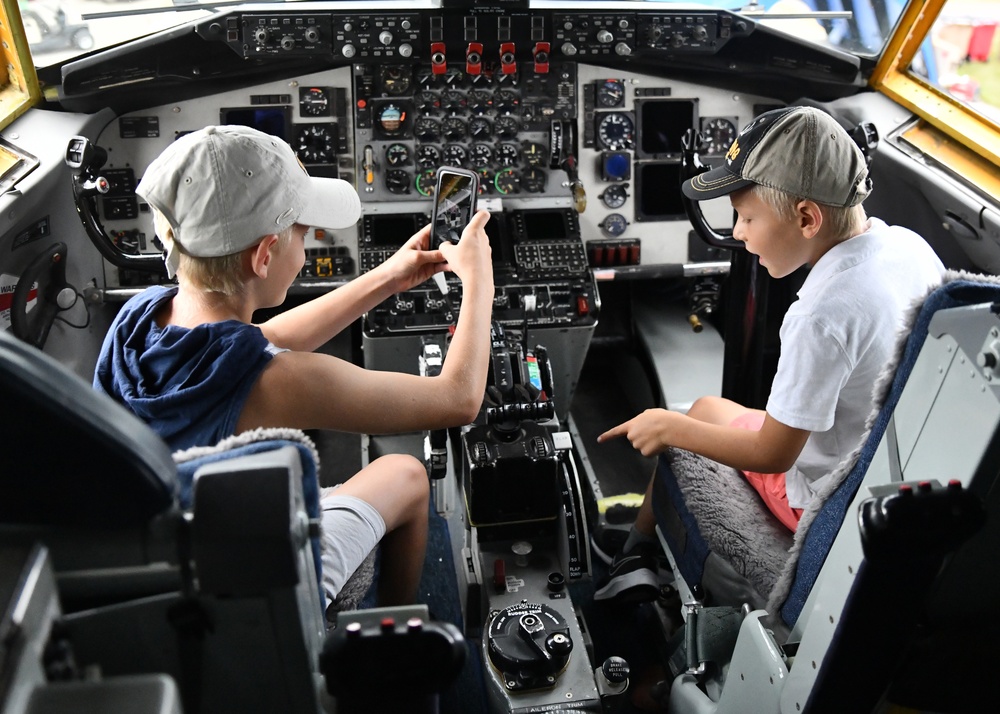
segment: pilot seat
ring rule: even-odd
[[[0,548],[22,552],[41,545],[53,572],[60,612],[47,624],[72,651],[73,671],[109,678],[146,673],[164,674],[177,683],[185,711],[316,711],[316,661],[325,631],[318,584],[317,485],[313,448],[300,432],[281,430],[185,455],[176,463],[165,443],[144,423],[36,348],[0,332],[0,430],[16,447],[7,450],[0,488]],[[4,711],[19,711],[9,694]]]
[[[875,407],[868,421],[870,430],[857,449],[843,459],[830,484],[805,511],[794,536],[778,522],[738,471],[691,453],[672,448],[659,459],[652,492],[658,535],[674,570],[685,623],[669,640],[670,681],[660,688],[671,712],[808,711],[871,711],[883,695],[900,705],[935,711],[974,711],[990,699],[989,685],[964,675],[996,660],[989,643],[999,634],[988,613],[1000,594],[1000,579],[989,563],[1000,541],[995,514],[1000,502],[995,484],[1000,466],[1000,372],[1000,281],[992,277],[953,272],[909,314],[909,327],[898,340],[895,364],[888,365],[875,391]],[[878,545],[887,532],[893,545],[889,552]]]

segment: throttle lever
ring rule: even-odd
[[[504,330],[499,322],[493,321],[491,325],[491,361],[493,376],[493,384],[500,393],[504,396],[510,393],[514,385],[513,372]]]

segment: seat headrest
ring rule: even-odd
[[[51,357],[5,332],[0,332],[0,439],[6,446],[0,454],[0,523],[8,523],[113,528],[139,525],[174,504],[177,486],[176,469],[167,444],[144,422]]]

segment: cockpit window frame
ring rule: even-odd
[[[28,45],[18,5],[17,0],[0,0],[0,72],[0,130],[12,123],[16,118],[41,101],[42,95],[39,83]]]
[[[911,0],[904,12],[869,80],[869,86],[892,99],[920,117],[920,121],[910,130],[908,139],[927,155],[961,175],[992,178],[992,185],[980,186],[995,198],[1000,199],[1000,182],[997,178],[997,169],[1000,165],[1000,127],[962,102],[936,87],[910,70],[911,64],[948,0],[928,0],[923,3]]]

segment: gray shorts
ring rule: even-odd
[[[322,586],[327,598],[324,609],[335,599],[349,578],[376,546],[385,534],[386,528],[383,518],[375,508],[359,498],[347,495],[338,495],[334,488],[323,492],[320,502],[322,531],[322,559],[323,581]]]

